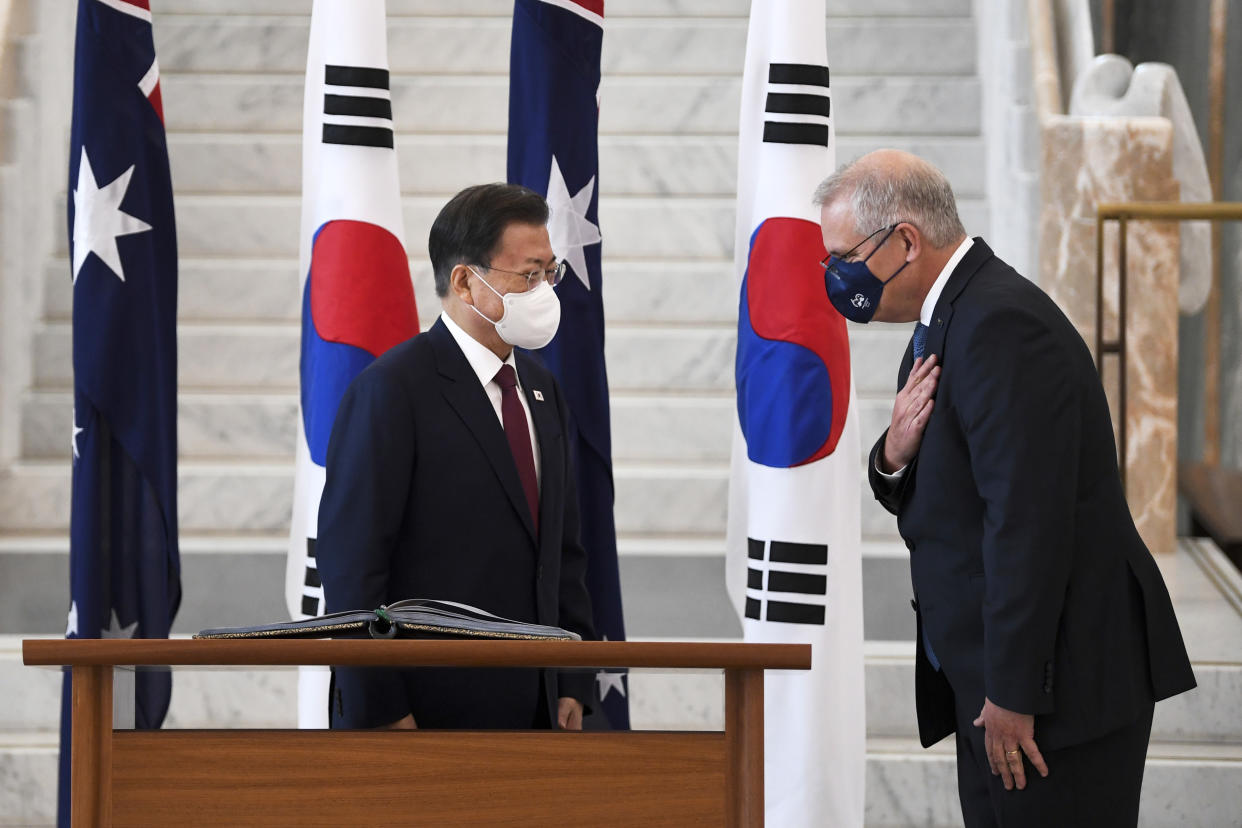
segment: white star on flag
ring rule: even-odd
[[[71,446],[72,456],[74,460],[79,459],[80,455],[77,442],[78,435],[84,432],[85,429],[78,426],[76,422],[76,407],[73,414],[73,420],[71,440]]]
[[[597,674],[596,679],[599,686],[599,697],[601,702],[607,698],[609,692],[615,688],[622,697],[626,697],[626,692],[624,684],[625,672],[609,672],[601,669]]]
[[[555,156],[553,154],[547,191],[547,201],[551,211],[548,226],[552,248],[556,254],[567,261],[582,284],[590,291],[590,281],[583,251],[585,247],[600,243],[601,237],[598,226],[587,219],[586,214],[595,188],[595,176],[591,178],[577,194],[571,196]]]
[[[609,692],[614,688],[623,698],[626,697],[624,678],[626,674],[624,671],[610,672],[601,669],[596,676],[596,680],[599,687],[599,698],[601,702],[605,700]],[[602,641],[609,641],[606,635],[602,637]]]
[[[78,634],[78,613],[76,601],[72,601],[67,618],[67,626],[65,636],[68,637],[72,635],[75,636]]]
[[[126,626],[121,626],[118,618],[116,614],[115,608],[112,608],[111,617],[109,626],[101,631],[100,637],[104,639],[130,639],[134,637],[138,624],[137,620]]]
[[[73,193],[75,212],[73,232],[73,281],[75,282],[88,255],[93,251],[123,282],[125,278],[116,243],[117,237],[152,230],[150,225],[122,211],[120,205],[124,198],[134,169],[133,165],[102,189],[98,186],[84,145],[80,159],[77,187]]]

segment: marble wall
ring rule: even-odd
[[[1172,173],[1173,131],[1168,119],[1131,117],[1072,117],[1064,114],[1063,90],[1056,58],[1051,0],[1034,0],[1030,3],[1033,71],[1041,133],[1040,283],[1067,314],[1093,350],[1096,338],[1096,212],[1101,202],[1178,200],[1178,189]],[[1154,554],[1170,554],[1175,546],[1176,518],[1179,238],[1176,223],[1130,222],[1127,230],[1126,409],[1120,411],[1118,359],[1104,360],[1105,383],[1118,433],[1121,416],[1126,417],[1126,495],[1140,533]],[[1118,239],[1116,222],[1110,222],[1104,237],[1104,335],[1111,341],[1118,336]]]

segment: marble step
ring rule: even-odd
[[[670,197],[609,196],[601,199],[599,215],[604,252],[629,259],[664,260],[728,260],[733,256],[737,202],[731,197],[686,196]],[[299,195],[222,194],[218,195],[181,195],[175,201],[179,255],[192,258],[227,256],[241,258],[292,258],[297,255],[301,216],[301,200]],[[407,196],[402,199],[404,229],[409,251],[422,253],[430,228],[446,199],[432,196]],[[959,213],[969,233],[987,236],[989,219],[985,199],[967,198],[959,200]],[[57,256],[67,256],[68,233],[55,235]]]
[[[609,323],[735,324],[738,301],[733,262],[727,259],[655,261],[605,257],[603,301]],[[185,258],[179,261],[178,316],[181,322],[256,323],[301,323],[300,281],[296,259]],[[56,258],[45,269],[45,319],[52,322],[69,322],[72,316],[72,290],[68,259]],[[429,328],[441,311],[440,299],[435,295],[430,263],[424,259],[411,259],[409,263],[422,325]]]
[[[741,625],[725,591],[725,540],[722,534],[694,538],[623,535],[618,538],[620,575],[627,633],[637,637],[727,638],[741,636]],[[217,536],[200,533],[181,537],[183,601],[173,626],[173,634],[190,634],[208,627],[276,620],[285,617],[283,590],[289,542],[286,535]],[[65,628],[68,540],[64,534],[48,536],[10,536],[0,541],[0,632],[12,635],[54,635]],[[901,640],[913,637],[907,553],[903,544],[864,542],[861,552],[864,601],[864,634],[871,640]]]
[[[654,460],[673,462],[729,461],[735,418],[735,401],[731,394],[712,396],[617,394],[611,399],[613,458],[615,462]],[[222,460],[242,458],[259,461],[292,460],[296,437],[298,398],[294,392],[279,394],[241,394],[188,392],[179,395],[178,455],[185,460]],[[68,459],[70,450],[66,435],[70,434],[72,399],[69,391],[39,391],[28,394],[22,404],[20,456],[30,460]],[[893,404],[888,398],[859,399],[860,430],[864,460],[874,438],[888,425]]]
[[[726,259],[688,260],[649,260],[605,258],[603,300],[606,319],[610,326],[630,324],[733,327],[736,323],[739,297],[733,261]],[[244,324],[301,324],[301,300],[297,260],[289,259],[185,258],[179,262],[178,313],[180,323]],[[53,324],[66,324],[72,319],[72,291],[68,259],[53,258],[45,268],[44,297],[44,319]],[[409,262],[422,327],[429,327],[441,312],[429,262],[413,258]],[[893,325],[908,340],[911,324]],[[885,329],[883,323],[870,323],[866,330]]]
[[[0,732],[0,826],[21,826],[25,828],[51,828],[56,825],[58,770],[58,734],[54,732],[42,732],[29,734]]]
[[[835,78],[832,93],[838,135],[892,134],[897,135],[978,135],[981,127],[981,86],[977,77],[860,75]],[[601,83],[600,134],[736,134],[740,102],[740,78],[735,76],[605,76]],[[167,128],[171,131],[301,131],[304,79],[302,73],[230,74],[168,73],[161,76]],[[507,127],[508,77],[447,74],[435,76],[394,75],[392,96],[397,132],[505,134]]]
[[[1185,828],[1189,826],[1233,826],[1242,807],[1242,747],[1205,750],[1199,745],[1155,743],[1149,749],[1141,801],[1140,828]],[[955,758],[950,747],[942,745],[924,752],[914,739],[868,738],[867,747],[865,828],[955,828],[963,823],[957,798]],[[30,736],[14,735],[0,736],[0,773],[6,782],[0,791],[0,825],[21,825],[30,828],[54,825],[58,744],[54,734],[41,733]]]
[[[609,325],[604,349],[612,392],[727,393],[733,391],[736,330],[731,324],[691,327],[626,325]],[[293,324],[180,324],[178,334],[178,368],[182,390],[246,390],[252,392],[295,392],[299,381],[300,326]],[[885,396],[894,394],[898,364],[909,340],[908,330],[867,327],[851,331],[851,358],[856,388],[859,394]],[[70,389],[72,381],[72,347],[70,323],[47,323],[36,333],[33,344],[35,386],[41,390]]]
[[[736,188],[737,142],[735,135],[695,136],[604,135],[600,139],[600,184],[605,195],[733,196]],[[168,137],[174,187],[180,195],[195,193],[301,193],[300,133],[217,133],[173,132]],[[405,194],[447,197],[467,184],[505,179],[507,137],[502,134],[421,135],[408,133],[397,138],[401,185]],[[974,136],[839,135],[835,154],[841,163],[880,147],[895,147],[921,155],[945,171],[960,198],[985,196],[985,167],[978,162],[985,152],[983,138]]]
[[[197,72],[305,72],[309,17],[212,16],[163,14],[155,17],[155,39],[162,73]],[[826,22],[828,49],[835,78],[853,74],[961,75],[975,72],[975,29],[971,18],[829,17]],[[603,42],[601,68],[604,75],[739,75],[744,67],[747,27],[746,17],[718,18],[621,18],[608,21]],[[392,13],[388,20],[388,53],[391,72],[439,74],[464,72],[508,75],[512,24],[512,10],[507,9],[496,17],[407,17]]]
[[[609,323],[733,324],[736,320],[738,299],[733,262],[727,259],[655,261],[605,257],[603,302]],[[184,322],[261,323],[301,323],[300,281],[296,259],[183,258],[179,261],[178,316]],[[45,268],[45,319],[52,322],[69,322],[72,315],[72,291],[68,259],[54,258]],[[409,261],[422,327],[429,327],[440,313],[440,300],[435,294],[430,263],[423,258]]]
[[[607,20],[634,17],[694,17],[698,18],[747,17],[751,0],[625,0],[607,7]],[[893,16],[962,17],[972,15],[972,0],[829,0],[828,9],[831,16]],[[480,17],[506,17],[512,14],[512,0],[387,0],[386,6],[389,19],[402,16],[435,16],[450,15]],[[312,0],[213,0],[210,10],[214,14],[309,15]],[[156,14],[202,14],[202,0],[163,0]]]
[[[663,197],[609,196],[600,200],[599,220],[603,235],[603,251],[630,259],[730,259],[733,253],[737,202],[731,197]],[[299,195],[180,195],[175,201],[179,255],[190,257],[293,258],[297,255],[301,216],[301,200]],[[402,199],[405,237],[411,253],[424,251],[431,224],[447,199],[442,197],[408,196]],[[959,212],[967,230],[976,235],[987,235],[987,204],[983,199],[960,199]],[[67,255],[68,234],[57,237],[57,255]]]
[[[718,197],[675,198],[611,197],[600,201],[600,221],[605,230],[604,249],[624,254],[628,258],[728,258],[732,255],[735,205],[733,199]],[[175,199],[179,255],[191,257],[288,258],[297,257],[300,226],[301,198],[296,195],[183,195]],[[406,197],[402,201],[405,235],[412,251],[423,251],[431,224],[447,199],[436,197]],[[58,236],[56,253],[65,257],[68,247],[67,235]]]
[[[1185,828],[1189,826],[1220,828],[1239,825],[1238,814],[1242,812],[1242,744],[1214,745],[1153,741],[1148,748],[1140,802],[1139,828]],[[915,739],[868,739],[866,827],[871,828],[905,828],[916,825],[928,828],[947,828],[964,824],[957,795],[955,750],[951,741],[943,741],[929,750],[923,750]]]
[[[727,464],[665,465],[650,463],[618,463],[614,468],[618,532],[697,535],[723,532],[726,524],[728,473]],[[179,465],[179,507],[181,532],[286,532],[291,512],[292,464],[184,462]],[[0,479],[0,532],[65,531],[68,525],[70,497],[70,469],[67,462],[15,462]],[[862,497],[864,535],[889,538],[896,531],[891,517],[877,505],[867,490]]]
[[[275,459],[291,462],[294,455],[298,398],[295,392],[281,394],[232,394],[182,393],[178,399],[178,455],[186,459],[212,459],[244,458],[262,462]],[[30,393],[23,403],[21,421],[22,430],[21,455],[28,459],[68,459],[70,449],[64,436],[71,424],[72,394],[68,391]]]
[[[618,533],[685,536],[723,533],[727,519],[728,465],[723,463],[683,464],[671,465],[629,462],[614,465],[616,522]],[[291,464],[181,462],[179,466],[179,522],[182,533],[286,532],[290,521],[293,473]],[[68,462],[19,462],[12,464],[0,479],[0,532],[64,532],[68,527],[70,503],[70,468]],[[895,520],[878,505],[865,485],[860,493],[863,537],[880,540],[896,536]]]

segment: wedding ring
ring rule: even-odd
[[[1006,755],[1015,755],[1019,753],[1019,749],[1015,749],[1007,751],[1006,750]]]

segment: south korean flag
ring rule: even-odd
[[[388,63],[385,0],[316,0],[313,4],[304,101],[303,180],[300,262],[302,308],[301,387],[290,547],[287,563],[286,596],[291,617],[298,619],[324,613],[323,592],[316,564],[317,515],[324,482],[328,439],[341,397],[353,378],[386,350],[418,333],[418,317],[405,248]],[[327,727],[328,669],[304,666],[299,681],[299,724],[303,727]]]
[[[752,3],[741,108],[735,257],[740,291],[736,368],[737,420],[733,450],[727,547],[727,584],[748,642],[812,644],[810,672],[770,672],[765,678],[765,823],[784,828],[863,825],[866,751],[862,644],[861,521],[861,454],[846,324],[828,303],[820,261],[825,254],[812,193],[834,167],[834,119],[827,62],[825,0],[770,0]]]

